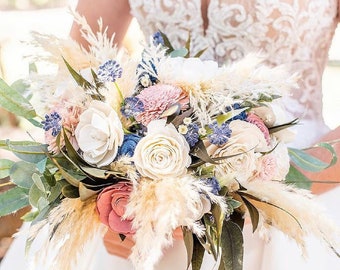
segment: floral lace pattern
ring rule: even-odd
[[[147,36],[151,35],[158,30],[165,32],[175,46],[183,45],[187,39],[190,31],[192,42],[192,53],[197,52],[205,48],[209,48],[204,54],[205,59],[215,59],[221,62],[232,62],[241,58],[248,52],[260,52],[265,54],[268,63],[273,65],[286,64],[292,73],[297,72],[302,75],[299,84],[302,91],[293,92],[293,98],[288,103],[294,115],[306,119],[317,119],[320,125],[316,132],[322,133],[319,129],[323,128],[321,80],[327,59],[329,47],[337,24],[338,0],[246,0],[178,0],[174,1],[168,0],[130,0],[131,12],[137,19],[143,32]],[[204,3],[208,6],[206,11],[201,7]],[[204,21],[205,14],[209,21]]]

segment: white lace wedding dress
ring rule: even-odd
[[[192,43],[192,53],[208,48],[203,57],[210,59],[217,59],[220,63],[236,61],[249,52],[262,52],[266,57],[267,63],[273,66],[286,64],[291,71],[301,73],[300,87],[287,102],[289,110],[293,115],[302,119],[298,132],[296,145],[301,147],[309,145],[328,131],[322,117],[322,100],[321,81],[334,31],[337,26],[340,0],[176,0],[130,0],[131,12],[137,19],[145,35],[149,36],[159,30],[167,34],[175,47],[184,44],[190,32]],[[270,243],[265,244],[256,233],[252,235],[250,226],[245,227],[245,270],[279,270],[294,269],[305,270],[340,269],[340,260],[313,239],[308,240],[310,259],[304,260],[297,246],[273,229]],[[131,264],[126,260],[107,254],[102,243],[99,241],[91,246],[89,254],[84,255],[79,270],[92,269],[132,269]],[[169,250],[158,268],[162,270],[185,269],[186,252],[182,241],[177,241],[174,248]],[[14,259],[23,256],[23,246],[17,239],[2,264],[1,270],[24,269],[26,265],[22,260]],[[331,214],[340,225],[338,206],[340,202],[340,189],[339,187],[317,198],[330,210]],[[204,270],[212,269],[213,263],[210,257],[205,263]],[[34,269],[45,269],[42,267]]]

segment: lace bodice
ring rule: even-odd
[[[339,0],[209,0],[130,0],[131,9],[145,35],[149,36],[159,30],[167,34],[173,45],[178,46],[183,45],[187,39],[189,31],[193,42],[191,50],[194,54],[204,48],[209,48],[204,54],[205,59],[215,59],[221,63],[241,59],[247,52],[261,52],[266,55],[268,63],[272,65],[286,64],[292,72],[297,72],[302,75],[300,82],[300,90],[295,92],[289,102],[289,107],[294,115],[306,119],[313,119],[315,134],[321,135],[324,127],[322,116],[322,103],[321,80],[327,59],[328,52],[337,22]]]

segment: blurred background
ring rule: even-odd
[[[0,77],[10,84],[19,79],[24,77],[28,74],[29,64],[25,56],[29,54],[28,47],[24,44],[31,38],[30,31],[36,31],[43,33],[52,34],[61,37],[67,37],[71,28],[72,20],[69,9],[74,8],[76,4],[76,0],[0,0]],[[329,61],[323,79],[323,89],[324,116],[326,123],[330,128],[334,128],[340,124],[340,26],[339,24],[329,55]],[[25,140],[30,138],[27,132],[22,131],[28,128],[14,116],[0,109],[0,139]],[[19,216],[28,209],[23,209],[21,213],[3,218],[0,218],[0,260],[4,255],[12,240],[11,235],[20,227],[21,223]],[[132,51],[139,48],[134,47],[142,37],[137,23],[134,19],[125,41],[125,46]],[[0,151],[0,158],[15,158],[6,152]],[[4,190],[4,187],[0,187],[0,192]]]

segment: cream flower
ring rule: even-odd
[[[169,83],[177,85],[188,84],[198,84],[209,81],[221,72],[218,66],[217,62],[208,60],[204,61],[198,58],[189,58],[175,57],[173,58],[167,58],[160,64],[158,72],[159,76],[159,80],[163,83]]]
[[[186,210],[188,210],[185,217],[183,217],[183,221],[184,221],[189,218],[189,219],[196,220],[200,220],[203,216],[206,213],[210,212],[211,208],[211,204],[210,200],[206,197],[207,196],[203,194],[201,195],[200,196],[200,200],[195,202],[195,207],[188,209]],[[179,225],[184,226],[190,225],[183,222],[184,223]]]
[[[177,177],[186,173],[187,169],[191,162],[191,159],[189,155],[189,146],[185,139],[176,129],[172,124],[166,124],[166,120],[153,120],[148,126],[148,132],[146,136],[140,140],[135,150],[133,158],[136,168],[142,176],[151,178],[152,179],[163,179],[169,177]]]
[[[118,148],[122,143],[123,141],[124,134],[121,122],[116,112],[109,106],[107,104],[100,101],[92,101],[89,106],[90,107],[80,115],[79,123],[75,131],[75,134],[79,147],[83,152],[83,157],[86,162],[93,164],[99,167],[108,165],[113,161],[117,154]]]
[[[275,172],[274,179],[277,180],[284,180],[289,171],[290,165],[290,159],[288,151],[287,145],[281,142],[280,142],[271,154],[275,156],[277,165],[277,169]]]
[[[239,120],[235,120],[230,123],[230,128],[232,131],[231,137],[226,144],[220,147],[215,145],[207,145],[208,154],[213,157],[234,156],[223,160],[216,168],[218,176],[224,177],[227,173],[228,177],[234,177],[241,183],[246,181],[252,177],[256,170],[257,160],[260,156],[256,152],[256,150],[266,147],[266,141],[261,131],[254,124]]]

